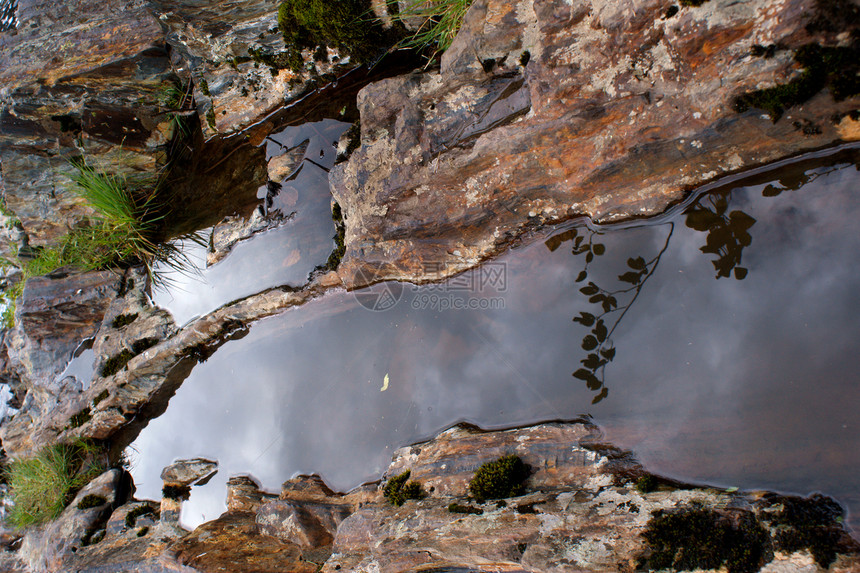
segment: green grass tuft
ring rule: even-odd
[[[46,522],[59,516],[78,490],[103,471],[104,467],[99,460],[100,450],[88,443],[81,440],[68,444],[60,443],[45,447],[33,457],[12,462],[8,468],[6,477],[14,505],[9,512],[8,521],[15,526],[21,528]]]
[[[434,56],[444,52],[450,46],[459,30],[465,15],[473,0],[412,0],[404,8],[399,10],[393,15],[393,19],[400,22],[417,20],[421,20],[418,30],[400,42],[397,47],[418,50],[431,50]],[[396,5],[396,0],[389,0],[389,7]]]

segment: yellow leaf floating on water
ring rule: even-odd
[[[382,392],[386,391],[388,389],[389,383],[389,375],[387,372],[383,380],[383,384],[380,390]]]

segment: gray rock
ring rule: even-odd
[[[165,484],[181,486],[189,486],[197,484],[209,478],[217,472],[218,462],[199,458],[194,458],[185,460],[178,460],[172,464],[164,468],[161,473],[161,478]]]

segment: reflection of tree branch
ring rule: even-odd
[[[630,287],[636,289],[636,293],[610,330],[607,338],[610,338],[625,315],[639,296],[642,287],[656,270],[661,258],[667,249],[671,238],[674,232],[674,223],[670,223],[670,231],[666,238],[664,245],[660,252],[647,264],[654,264],[638,286]]]
[[[727,214],[730,197],[730,190],[719,193],[712,193],[701,198],[689,207],[685,212],[685,225],[694,230],[707,233],[706,245],[700,248],[703,253],[716,255],[718,259],[711,261],[717,273],[716,278],[729,277],[733,274],[736,279],[741,280],[746,277],[748,270],[740,265],[744,248],[751,244],[752,238],[748,231],[757,221],[741,210],[734,210]]]
[[[631,269],[617,277],[620,281],[630,283],[630,287],[620,288],[613,290],[604,289],[593,282],[589,282],[578,290],[588,298],[589,303],[600,304],[603,312],[598,315],[582,311],[573,320],[592,330],[582,340],[582,348],[590,353],[580,361],[583,367],[574,372],[573,376],[584,381],[590,390],[599,391],[591,403],[598,403],[608,395],[608,390],[605,386],[605,367],[615,356],[615,349],[611,337],[641,292],[644,285],[653,274],[667,249],[674,231],[674,223],[670,223],[670,230],[659,253],[648,261],[641,257],[627,259],[627,266]],[[548,248],[553,251],[566,241],[570,240],[574,242],[572,249],[574,255],[585,254],[585,266],[576,279],[577,283],[585,281],[588,275],[588,267],[595,257],[605,254],[605,245],[594,242],[594,236],[600,234],[591,230],[587,239],[576,228],[549,239],[546,243]],[[629,302],[619,308],[616,296],[636,291]],[[620,313],[609,330],[603,318],[620,311]]]

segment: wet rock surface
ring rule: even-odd
[[[392,571],[627,571],[672,568],[679,570],[716,570],[722,565],[738,571],[856,571],[860,564],[860,546],[848,536],[841,523],[842,507],[820,494],[804,498],[761,492],[741,492],[683,484],[648,474],[633,455],[603,442],[599,428],[581,419],[493,432],[460,424],[429,441],[397,450],[382,482],[361,486],[345,494],[333,492],[318,476],[300,476],[285,483],[278,498],[260,491],[249,477],[231,478],[229,511],[189,533],[165,521],[154,502],[131,501],[109,512],[97,508],[105,538],[71,551],[65,549],[69,536],[49,537],[41,530],[31,534],[18,555],[35,571]],[[470,483],[478,468],[502,455],[518,455],[531,469],[520,496],[478,502],[469,497]],[[407,469],[425,496],[394,507],[384,497],[387,482]],[[74,537],[93,524],[68,517],[82,512],[69,509],[53,529],[76,523]],[[87,488],[101,492],[118,474],[116,469]],[[691,556],[716,555],[710,566],[688,566]],[[688,527],[693,519],[704,528]],[[668,563],[657,567],[658,559],[668,559]],[[670,542],[662,537],[669,526]],[[58,547],[40,546],[49,540]]]
[[[346,218],[346,253],[337,271],[321,272],[303,289],[274,288],[223,307],[179,330],[168,314],[145,301],[143,276],[98,273],[68,277],[66,294],[49,293],[59,279],[34,279],[25,291],[17,329],[6,335],[8,378],[22,385],[22,411],[0,429],[4,449],[16,457],[58,439],[82,436],[108,441],[116,456],[149,419],[160,414],[191,368],[231,337],[242,336],[251,322],[280,312],[344,284],[350,288],[385,278],[436,280],[475,265],[537,227],[585,214],[607,221],[657,213],[695,186],[733,171],[860,136],[856,120],[857,98],[836,103],[826,90],[774,121],[757,109],[738,114],[731,104],[740,93],[785,83],[802,73],[791,53],[809,41],[836,45],[850,36],[850,19],[810,28],[807,23],[833,17],[809,0],[732,2],[717,0],[667,13],[667,3],[641,0],[619,4],[599,2],[477,0],[439,72],[417,72],[373,84],[360,93],[361,147],[330,173],[334,194]],[[176,525],[181,500],[127,504],[112,512],[73,513],[30,536],[8,569],[65,571],[367,571],[439,570],[574,571],[634,570],[653,557],[680,563],[670,548],[649,547],[646,533],[654,515],[687,516],[702,509],[732,537],[748,522],[763,532],[754,567],[769,571],[858,570],[857,547],[841,526],[841,509],[828,499],[733,493],[658,480],[656,491],[639,492],[635,482],[647,473],[630,454],[600,443],[599,431],[585,422],[494,432],[458,426],[430,442],[399,450],[385,477],[409,473],[428,496],[391,507],[376,484],[338,495],[315,476],[290,480],[276,501],[249,479],[231,481],[229,512],[188,535]],[[194,227],[213,215],[189,213],[213,196],[243,212],[223,224],[215,253],[268,228],[272,221],[245,218],[255,204],[254,190],[269,177],[289,173],[291,158],[267,166],[262,152],[213,135],[244,129],[307,88],[306,78],[253,59],[254,50],[281,50],[274,4],[217,2],[200,11],[194,3],[21,3],[17,33],[0,33],[0,157],[5,201],[21,221],[0,234],[0,249],[50,243],[94,214],[68,191],[69,158],[84,153],[95,163],[120,172],[156,171],[170,132],[156,93],[175,74],[193,78],[197,109],[215,165],[197,165],[208,195],[184,203],[172,216]],[[532,468],[524,495],[502,503],[469,501],[468,481],[481,464],[514,452]],[[49,387],[52,376],[81,339],[93,335],[97,362],[90,388]],[[279,122],[272,118],[245,132],[242,138],[259,145]],[[105,539],[82,548],[74,545],[97,525],[104,525]],[[331,52],[317,74],[337,71]],[[772,46],[772,56],[756,55],[755,46]],[[346,94],[362,83],[343,81]]]
[[[533,228],[582,214],[606,221],[657,214],[694,187],[722,175],[857,136],[854,120],[843,114],[857,108],[857,97],[838,102],[825,90],[775,121],[763,110],[734,111],[735,98],[749,91],[784,84],[801,73],[792,51],[811,42],[838,46],[858,23],[823,9],[827,4],[804,0],[776,3],[762,0],[740,3],[713,1],[669,11],[669,3],[647,0],[619,3],[556,0],[551,2],[475,0],[452,47],[443,55],[440,72],[401,76],[365,87],[357,98],[361,114],[361,148],[331,173],[332,191],[346,219],[346,251],[340,270],[345,279],[357,286],[378,279],[433,280],[476,265]],[[781,46],[772,57],[756,56],[756,46]]]
[[[19,3],[17,31],[0,33],[0,163],[7,205],[20,219],[32,245],[55,243],[66,231],[94,214],[71,191],[69,176],[75,169],[67,160],[85,153],[92,165],[127,174],[156,169],[156,149],[165,143],[169,123],[158,103],[159,89],[174,75],[160,25],[143,1],[125,2],[84,0],[62,3],[28,1]],[[0,244],[2,252],[9,252],[10,243]]]

